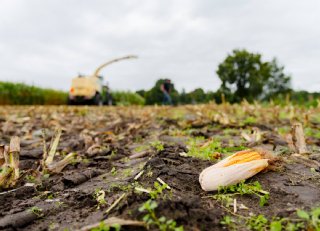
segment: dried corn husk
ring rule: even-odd
[[[261,152],[253,150],[248,150],[244,151],[238,152],[221,161],[214,165],[207,168],[202,171],[199,177],[199,181],[201,186],[203,190],[208,191],[212,191],[216,190],[221,186],[226,186],[238,183],[243,180],[247,179],[253,176],[264,169],[268,166],[268,160]]]

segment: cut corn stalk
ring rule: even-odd
[[[11,167],[5,166],[1,168],[0,179],[0,188],[6,188],[10,187],[10,181],[12,177],[11,177],[13,173],[13,169]]]
[[[304,154],[309,153],[309,152],[306,145],[304,133],[303,128],[301,123],[294,123],[292,126],[292,132],[291,130],[293,143],[296,149],[296,152],[299,154]]]
[[[261,141],[262,137],[262,135],[261,131],[257,128],[253,128],[253,130],[252,134],[248,134],[245,132],[241,132],[241,135],[247,142],[252,143],[258,142]]]
[[[9,146],[4,146],[4,154],[5,164],[9,165],[9,157],[8,152],[9,154]]]
[[[60,173],[66,166],[74,161],[74,157],[76,156],[76,153],[72,153],[68,154],[65,158],[58,162],[52,163],[51,164],[47,166],[47,169],[51,172],[56,173]]]
[[[115,208],[126,195],[126,193],[123,193],[110,207],[106,210],[106,214],[108,214],[111,210]]]
[[[14,180],[17,180],[19,177],[19,163],[20,145],[20,141],[19,137],[15,136],[16,137],[12,137],[10,141],[9,152],[9,164],[12,169],[13,167],[14,173]]]
[[[10,143],[9,147],[7,146],[1,146],[0,151],[2,159],[2,162],[4,159],[4,162],[1,167],[0,178],[0,188],[7,188],[15,185],[17,180],[19,179],[19,163],[20,143],[20,139],[17,137],[12,137],[10,141]]]
[[[48,154],[46,142],[46,134],[45,129],[42,129],[43,146],[43,157],[42,164],[44,164],[44,163],[47,158]]]
[[[5,149],[4,145],[0,145],[0,167],[5,163],[5,159],[4,154]]]
[[[61,133],[61,128],[58,128],[56,132],[56,134],[50,149],[47,157],[45,161],[45,163],[47,166],[51,164],[53,161],[59,142],[61,135],[62,131]]]
[[[265,158],[263,153],[253,150],[244,150],[236,153],[228,157],[214,165],[207,168],[202,171],[199,177],[199,181],[201,186],[203,190],[208,191],[212,191],[217,190],[221,186],[226,186],[235,184],[240,182],[253,176],[263,170],[268,166],[268,159]]]
[[[138,187],[135,187],[135,190],[140,192],[144,192],[149,194],[152,192],[150,190]]]
[[[49,172],[56,173],[60,173],[66,166],[74,161],[74,157],[76,156],[76,153],[70,153],[63,159],[57,162],[53,161],[56,154],[57,148],[59,144],[60,139],[62,132],[60,127],[56,131],[55,136],[52,143],[51,143],[49,152],[48,153],[47,148],[45,140],[45,134],[44,130],[42,133],[43,137],[43,159],[41,165],[42,163],[42,170],[44,171],[48,170]]]

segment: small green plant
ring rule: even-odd
[[[117,173],[117,171],[115,167],[112,167],[111,172],[111,173],[114,177]]]
[[[260,231],[265,230],[276,231],[280,231],[284,230],[289,231],[293,231],[304,230],[306,227],[304,223],[300,221],[296,220],[293,222],[288,218],[284,218],[274,217],[270,222],[265,216],[261,214],[257,216],[252,216],[247,219],[246,222],[247,228],[251,230],[255,230]],[[314,230],[318,231],[317,229]]]
[[[155,189],[151,191],[150,192],[149,194],[152,199],[157,199],[159,195],[161,195],[163,191],[164,190],[169,186],[166,184],[159,184],[158,182],[154,182],[154,187]]]
[[[82,161],[82,163],[87,164],[91,163],[89,162],[91,161],[87,158],[83,158]]]
[[[147,225],[149,229],[151,227],[149,226],[154,226],[158,228],[161,231],[184,231],[183,226],[181,226],[177,227],[176,221],[175,221],[171,219],[167,219],[166,217],[162,216],[158,218],[155,212],[155,210],[158,206],[157,202],[153,200],[149,199],[151,200],[146,201],[139,209],[140,212],[147,212],[147,214],[143,216],[143,220]]]
[[[51,200],[54,199],[54,194],[52,193],[48,193],[47,198],[47,199]]]
[[[50,176],[51,175],[47,173],[42,175],[42,179],[45,180],[49,178]]]
[[[125,169],[122,173],[122,174],[124,177],[128,177],[132,175],[133,171],[133,169],[132,169],[128,168],[130,169]]]
[[[310,229],[311,230],[313,230],[320,231],[320,207],[312,209],[310,212],[307,212],[303,210],[298,210],[297,213],[298,217],[299,217],[305,221]]]
[[[140,135],[136,135],[138,136],[134,137],[134,142],[137,143],[141,143],[143,141],[143,137]]]
[[[123,191],[128,191],[133,188],[133,186],[129,184],[121,185],[117,183],[112,183],[109,188],[108,191],[108,192],[112,192],[110,191],[117,189]]]
[[[226,207],[230,207],[233,203],[233,201],[234,201],[232,197],[234,195],[228,194],[221,194],[219,193],[213,196],[212,197],[217,200],[223,203]]]
[[[87,115],[89,111],[87,107],[83,108],[79,108],[76,112],[77,115],[82,116],[86,116]]]
[[[51,221],[48,227],[48,230],[52,230],[56,229],[58,225],[56,223],[52,222]]]
[[[219,151],[217,150],[221,147],[221,143],[218,141],[210,141],[208,144],[208,142],[204,145],[201,144],[205,141],[204,137],[197,137],[189,140],[188,144],[188,148],[189,150],[187,154],[190,156],[191,156],[202,159],[210,160],[214,159],[212,155],[214,155],[212,154]]]
[[[31,175],[26,175],[25,178],[27,182],[32,183],[36,183],[37,182],[35,177]]]
[[[148,168],[148,170],[146,174],[147,177],[151,178],[153,176],[153,172],[152,172],[151,168]]]
[[[224,216],[220,222],[220,224],[222,224],[224,226],[228,227],[228,229],[232,230],[236,230],[237,226],[236,222],[233,219],[233,218],[227,215],[228,216]]]
[[[253,216],[249,218],[246,222],[247,227],[251,230],[256,230],[258,231],[263,230],[267,230],[268,226],[268,219],[263,215],[261,214],[257,216]]]
[[[304,131],[306,136],[309,137],[314,137],[318,139],[320,139],[320,132],[317,130],[307,127],[304,129]]]
[[[34,207],[29,208],[29,211],[36,215],[38,217],[42,217],[43,215],[42,211],[44,211],[42,209],[36,206],[32,206]]]
[[[151,199],[156,199],[163,193],[164,189],[169,189],[168,185],[164,183],[160,184],[156,181],[155,183],[154,181],[154,189],[148,188],[149,189],[145,189],[141,187],[135,187],[135,190],[139,192],[144,192],[149,194]]]
[[[290,231],[309,230],[320,231],[320,224],[319,220],[320,220],[319,214],[320,208],[314,208],[309,212],[302,210],[298,210],[297,213],[298,219],[274,217],[269,221],[263,214],[255,215],[247,217],[238,214],[237,217],[224,216],[220,223],[221,224],[227,227],[231,230],[236,230],[241,228],[238,227],[249,229],[247,230],[264,231],[268,230],[273,231],[281,231],[283,230]]]
[[[281,231],[283,227],[282,222],[282,220],[274,220],[270,223],[269,227],[270,229],[270,231]]]
[[[285,135],[289,133],[290,133],[290,127],[288,126],[282,126],[284,127],[280,127],[277,129],[279,134],[281,135]]]
[[[164,146],[162,142],[158,141],[155,141],[151,143],[151,146],[156,149],[157,152],[163,151],[164,150]]]
[[[259,197],[260,201],[260,206],[264,206],[267,202],[269,198],[269,192],[263,190],[259,182],[257,181],[248,184],[243,181],[239,183],[238,184],[229,186],[221,187],[218,190],[218,194],[214,195],[213,197],[214,199],[222,201],[228,204],[232,203],[232,197],[236,195],[255,195]]]
[[[119,224],[107,225],[102,221],[99,225],[100,226],[90,229],[90,231],[108,231],[112,230],[119,231],[121,230],[121,226]]]
[[[117,150],[112,150],[110,155],[107,156],[107,159],[113,159],[117,154]]]
[[[255,117],[250,116],[246,118],[243,122],[245,124],[253,124],[257,122],[257,118]]]
[[[68,207],[65,203],[60,201],[56,201],[55,204],[56,209],[57,208],[64,207]]]
[[[141,145],[137,147],[133,150],[136,152],[141,152],[149,149],[149,146],[147,145]]]

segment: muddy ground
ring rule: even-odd
[[[8,144],[11,136],[19,136],[21,140],[20,167],[22,176],[16,186],[8,189],[0,189],[0,230],[79,230],[84,227],[112,217],[138,221],[142,221],[146,213],[138,210],[150,198],[149,194],[135,188],[153,190],[158,177],[170,187],[156,197],[158,207],[154,209],[157,216],[175,220],[178,226],[182,225],[185,230],[227,230],[233,227],[220,224],[224,216],[238,217],[238,215],[246,217],[262,214],[269,219],[275,217],[296,219],[296,209],[309,210],[320,205],[320,173],[317,164],[320,160],[319,109],[265,108],[247,106],[229,107],[203,105],[171,108],[167,107],[42,107],[1,107],[0,112],[0,144]],[[265,191],[270,192],[270,199],[265,206],[259,207],[259,198],[254,195],[237,196],[238,211],[233,215],[233,207],[226,207],[223,203],[208,196],[217,194],[214,192],[203,192],[198,181],[199,174],[203,169],[232,153],[229,148],[261,148],[269,151],[278,158],[276,166],[255,176],[246,182],[259,181]],[[48,146],[58,126],[62,131],[56,159],[61,159],[67,154],[74,151],[77,155],[76,160],[63,169],[62,173],[40,175],[37,171],[43,152],[43,144],[42,129],[45,129]],[[306,157],[310,161],[293,158],[284,135],[289,132],[291,121],[301,121],[307,129],[307,141],[310,152]],[[196,156],[189,154],[190,140],[203,137],[200,143],[219,141],[221,152],[210,158],[198,158],[201,151]],[[258,128],[263,134],[263,140],[252,144],[241,137],[241,132],[249,132]],[[128,225],[121,230],[147,230],[144,226]],[[97,200],[97,192],[105,191],[105,203],[99,204]],[[250,229],[244,224],[238,224],[236,230]],[[107,213],[105,212],[121,197],[123,198]],[[149,230],[158,230],[155,225],[150,225]]]

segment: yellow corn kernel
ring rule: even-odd
[[[262,156],[256,151],[249,150],[245,150],[245,151],[238,152],[228,158],[228,162],[222,166],[226,167],[231,165],[238,164],[248,162],[253,160],[257,160],[262,159]]]

